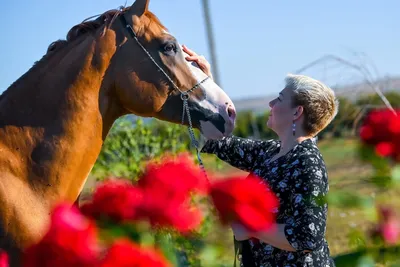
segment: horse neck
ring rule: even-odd
[[[95,39],[89,35],[83,40],[77,41],[50,57],[47,62],[41,62],[12,86],[7,92],[0,103],[0,139],[9,147],[19,146],[19,153],[34,163],[24,174],[23,165],[18,176],[28,179],[30,183],[36,183],[35,188],[51,184],[53,190],[59,196],[72,200],[77,196],[83,185],[100,152],[103,141],[114,121],[119,115],[119,111],[113,103],[102,96],[109,95],[106,91],[111,89],[107,80],[106,70],[115,51],[115,38],[105,36]],[[11,140],[9,133],[15,133]]]

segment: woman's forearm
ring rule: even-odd
[[[282,250],[291,251],[296,251],[290,244],[287,239],[284,232],[285,226],[285,224],[275,224],[273,230],[263,231],[265,232],[252,233],[253,237],[273,246]]]
[[[220,159],[232,166],[248,172],[252,171],[252,169],[256,162],[260,151],[264,151],[272,144],[272,140],[265,141],[263,140],[254,140],[233,136],[225,137],[219,140],[208,140],[204,145],[201,150],[202,153],[207,153],[216,155]]]

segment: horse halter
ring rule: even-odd
[[[195,137],[189,109],[188,104],[189,94],[193,92],[195,89],[199,88],[199,86],[210,78],[209,76],[199,82],[190,89],[186,91],[182,91],[173,81],[165,71],[163,70],[146,49],[140,42],[138,38],[131,25],[127,23],[126,19],[123,13],[119,16],[123,25],[129,32],[131,36],[141,48],[147,55],[150,59],[169,81],[173,85],[174,89],[180,92],[180,96],[183,102],[182,121],[183,126],[185,119],[185,113],[188,118],[188,125],[189,123],[188,129],[192,144],[196,149],[197,158],[200,166],[206,177],[207,177],[204,166],[203,162],[200,155],[199,144]]]

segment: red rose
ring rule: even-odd
[[[392,111],[388,109],[378,109],[370,112],[367,116],[363,123],[360,129],[360,137],[363,143],[375,147],[375,152],[379,155],[383,157],[390,157],[396,161],[400,161],[400,115],[398,115],[400,110],[395,110],[396,114]]]
[[[156,267],[166,267],[170,265],[163,255],[157,251],[153,249],[147,248],[141,248],[137,245],[128,240],[124,239],[120,239],[113,244],[109,249],[103,261],[99,266],[102,267],[149,267],[147,266]]]
[[[377,154],[384,157],[391,156],[394,152],[394,148],[392,143],[386,142],[381,142],[376,145],[375,150]]]
[[[82,205],[81,209],[83,214],[96,218],[101,218],[102,216],[106,216],[116,221],[134,220],[136,215],[137,208],[141,203],[143,196],[142,191],[136,187],[131,182],[121,179],[116,180],[108,180],[96,187],[92,201]]]
[[[380,225],[380,229],[382,236],[384,240],[387,244],[397,244],[400,239],[400,222],[397,220],[396,220],[393,219],[383,223]]]
[[[400,221],[398,215],[392,207],[384,206],[378,206],[378,223],[372,231],[372,236],[376,237],[380,237],[388,244],[397,244],[400,240]]]
[[[96,266],[99,254],[99,249],[96,229],[93,223],[80,214],[76,208],[68,204],[61,204],[56,207],[53,212],[51,218],[51,224],[48,232],[40,242],[32,246],[25,251],[23,267],[49,267],[77,266],[81,267],[92,266]]]
[[[139,217],[147,220],[153,227],[160,227],[173,228],[182,233],[186,233],[195,229],[201,224],[202,216],[199,210],[195,207],[191,206],[188,197],[183,201],[177,201],[173,197],[169,198],[165,195],[161,194],[155,194],[153,189],[145,192],[145,196],[142,205],[139,209]]]
[[[252,231],[258,231],[267,229],[275,222],[275,213],[272,211],[277,208],[279,204],[278,200],[274,194],[270,192],[268,186],[260,179],[254,176],[244,179],[241,177],[237,177],[216,181],[211,184],[211,196],[215,206],[223,223],[227,224],[231,222],[236,222],[240,223],[248,229]]]
[[[144,174],[139,180],[138,185],[143,192],[143,201],[139,209],[140,217],[148,220],[153,226],[166,227],[172,227],[184,234],[185,233],[194,229],[201,223],[202,216],[197,208],[191,207],[190,202],[191,192],[197,192],[206,193],[210,187],[207,179],[199,167],[195,165],[187,154],[183,154],[176,158],[166,157],[159,164],[153,163],[148,165]]]
[[[207,179],[202,171],[193,161],[188,154],[184,153],[175,158],[171,157],[165,157],[159,164],[151,163],[147,165],[144,175],[140,177],[138,184],[141,188],[146,188],[157,187],[165,189],[165,194],[169,194],[174,193],[175,195],[186,196],[188,193],[193,192],[208,193],[209,184]]]
[[[389,141],[391,140],[391,132],[389,129],[389,121],[395,116],[392,111],[385,109],[381,109],[379,110],[374,110],[369,113],[366,118],[361,128],[361,132],[360,133],[362,140],[368,144],[377,144],[378,142]]]

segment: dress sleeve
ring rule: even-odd
[[[320,155],[305,155],[298,158],[298,168],[295,169],[292,177],[294,180],[290,200],[290,204],[293,208],[293,219],[288,222],[285,226],[285,235],[288,241],[296,250],[301,251],[308,250],[312,251],[320,248],[324,244],[326,228],[327,210],[327,205],[324,199],[328,190],[327,174],[325,164]]]
[[[202,148],[201,152],[205,153],[214,154],[222,160],[235,167],[248,172],[252,171],[254,165],[261,151],[265,151],[271,148],[277,142],[274,140],[266,140],[268,141],[246,139],[234,136],[229,136],[231,137],[226,137],[219,140],[208,140]]]

